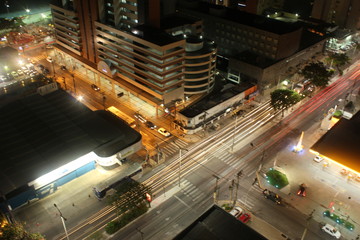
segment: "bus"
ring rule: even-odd
[[[117,108],[113,106],[111,106],[106,109],[106,110],[110,112],[123,120],[130,126],[133,128],[137,127],[136,126],[136,121],[132,118],[126,114],[121,111]]]

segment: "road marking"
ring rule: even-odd
[[[190,208],[191,208],[191,207],[178,197],[175,195],[174,196],[174,197],[187,207]]]

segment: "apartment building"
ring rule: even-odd
[[[216,55],[216,49],[214,44],[208,44],[202,40],[202,47],[197,49],[198,52],[186,49],[193,36],[200,38],[202,31],[202,23],[199,19],[170,14],[171,10],[170,2],[162,2],[158,0],[72,0],[53,1],[51,6],[56,34],[58,60],[70,65],[68,69],[86,74],[89,82],[97,85],[108,94],[126,96],[130,98],[138,98],[156,108],[184,99],[186,95],[206,93],[212,90]],[[168,16],[161,16],[165,11]]]

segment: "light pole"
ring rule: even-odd
[[[236,114],[235,123],[234,130],[232,143],[231,150],[232,151],[233,151],[235,142],[235,137],[236,133],[237,123],[238,116]]]
[[[174,140],[173,142],[179,149],[179,186],[180,188],[181,173],[182,155],[182,150],[188,151],[188,150],[177,145],[177,144]]]
[[[214,178],[215,176],[216,180],[215,187],[213,195],[214,200],[214,204],[218,203],[217,202],[218,188],[218,183],[219,177],[217,175],[213,175]]]
[[[60,215],[64,229],[67,240],[69,240],[69,238],[66,227],[65,223],[66,219],[62,214],[62,213],[55,203],[54,202],[54,206],[58,211]]]
[[[75,82],[74,73],[70,73],[70,74],[72,77],[74,89],[74,93],[76,96],[76,89]]]

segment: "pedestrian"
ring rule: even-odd
[[[75,207],[75,205],[76,204],[72,203],[72,206]]]

